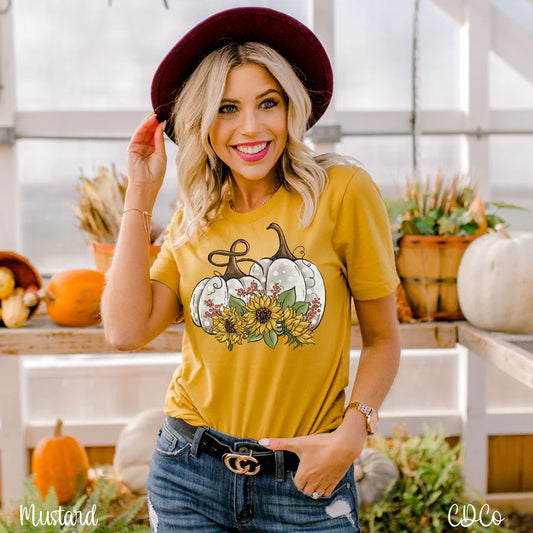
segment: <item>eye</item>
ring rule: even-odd
[[[269,98],[261,102],[261,106],[266,109],[269,109],[277,106],[278,104],[277,100],[276,100],[273,98]]]
[[[222,105],[219,109],[219,114],[229,114],[233,113],[237,111],[237,107],[233,104],[224,104],[226,105]]]

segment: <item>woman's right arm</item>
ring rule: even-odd
[[[150,250],[149,227],[142,212],[151,213],[166,170],[166,156],[163,137],[164,124],[158,124],[155,114],[151,114],[139,126],[132,137],[127,154],[128,185],[125,198],[124,212],[112,264],[106,275],[106,285],[102,298],[101,310],[106,339],[111,345],[120,350],[129,350],[141,347],[164,331],[175,319],[181,311],[181,304],[175,293],[164,284],[150,280]]]

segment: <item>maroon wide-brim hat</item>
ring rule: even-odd
[[[185,82],[203,59],[213,51],[231,42],[258,42],[268,45],[287,59],[306,88],[312,101],[312,112],[307,127],[313,126],[324,113],[331,99],[333,87],[333,77],[331,65],[324,48],[312,31],[299,21],[283,13],[268,8],[252,7],[245,7],[226,10],[210,17],[193,28],[176,44],[164,59],[158,68],[153,79],[151,91],[152,104],[159,122],[167,121],[166,132],[173,140],[172,127],[169,120],[173,105]]]

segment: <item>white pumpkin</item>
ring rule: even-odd
[[[282,228],[277,223],[271,223],[267,228],[277,231],[279,242],[279,249],[272,257],[260,259],[254,263],[250,269],[250,275],[259,280],[262,284],[265,294],[275,298],[280,294],[288,290],[294,289],[296,301],[310,304],[306,313],[306,318],[310,323],[309,330],[315,329],[321,321],[325,307],[325,285],[319,270],[314,264],[305,259],[297,259],[288,247]]]
[[[460,306],[465,318],[473,325],[482,329],[512,333],[528,333],[533,331],[533,233],[525,232],[511,232],[507,235],[497,232],[483,235],[470,244],[462,257],[457,276],[457,287]]]
[[[202,279],[196,286],[192,294],[190,304],[191,317],[194,324],[210,334],[216,334],[213,325],[213,317],[218,314],[229,305],[231,296],[241,299],[246,305],[252,296],[263,292],[262,284],[253,276],[244,274],[239,268],[238,263],[249,250],[249,244],[241,238],[232,243],[230,250],[217,250],[209,254],[208,261],[215,266],[227,267],[224,274]],[[222,255],[228,257],[228,262],[221,264],[214,261],[213,256]],[[239,252],[236,247],[240,244],[244,244],[245,249]]]
[[[142,410],[131,422],[124,427],[119,436],[115,450],[113,465],[120,479],[134,492],[146,492],[146,488],[150,463],[160,428],[164,420],[165,416],[161,409]]]

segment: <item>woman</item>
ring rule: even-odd
[[[398,371],[399,347],[394,291],[397,284],[388,222],[379,192],[365,171],[332,154],[316,157],[302,142],[305,130],[317,121],[330,101],[332,85],[331,67],[323,48],[309,29],[287,15],[263,8],[237,8],[220,13],[199,24],[176,45],[157,70],[152,87],[154,110],[134,133],[128,151],[128,185],[121,231],[103,300],[103,317],[107,339],[118,349],[134,349],[150,341],[175,320],[184,320],[183,361],[174,374],[165,399],[166,418],[159,434],[147,484],[152,531],[181,531],[360,532],[352,463],[362,450],[367,435],[376,431],[378,410]],[[150,214],[166,170],[163,128],[178,145],[179,208],[169,226],[161,253],[150,270],[147,232]],[[344,390],[348,382],[351,296],[355,300],[363,342],[359,368],[346,411]]]

